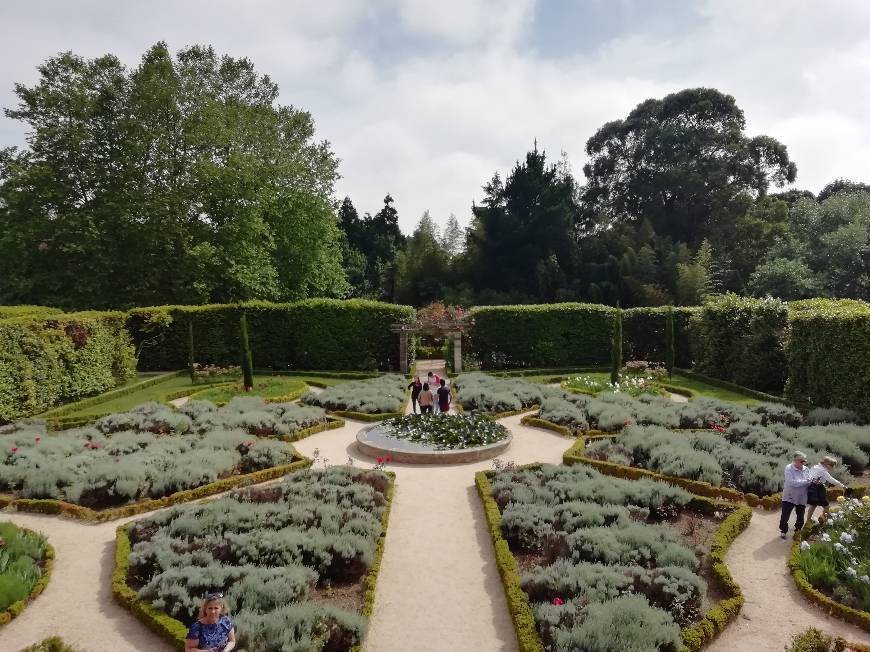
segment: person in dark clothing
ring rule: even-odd
[[[442,378],[440,381],[440,386],[437,391],[438,399],[438,405],[440,413],[447,413],[452,399],[450,390],[446,385],[446,380]]]
[[[412,409],[412,413],[417,414],[417,409],[418,399],[423,387],[421,382],[419,376],[415,376],[412,382],[407,386],[411,391]]]

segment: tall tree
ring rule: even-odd
[[[310,114],[278,103],[278,87],[266,76],[258,74],[249,60],[217,55],[211,47],[191,47],[172,56],[163,42],[147,50],[136,70],[129,70],[110,54],[89,61],[70,52],[51,59],[39,68],[40,79],[33,87],[17,84],[18,107],[5,111],[9,117],[26,123],[29,147],[22,151],[7,149],[0,156],[0,301],[41,303],[70,308],[124,307],[134,304],[302,298],[313,294],[342,295],[348,290],[336,251],[340,236],[330,202],[338,164],[327,142],[316,142]]]
[[[399,252],[397,262],[396,300],[401,303],[423,306],[445,297],[448,282],[449,268],[449,257],[438,237],[437,227],[429,212],[425,211],[413,233],[407,240],[404,249]]]
[[[455,215],[452,212],[449,216],[440,239],[441,245],[444,250],[450,258],[454,258],[461,254],[464,250],[465,244],[465,232],[461,227]]]
[[[497,173],[484,187],[485,195],[482,205],[473,207],[473,222],[468,232],[466,256],[470,273],[478,289],[485,289],[506,295],[536,297],[542,283],[555,294],[552,282],[575,271],[577,264],[577,250],[574,232],[578,211],[575,180],[569,175],[552,164],[547,164],[545,152],[535,149],[527,153],[524,161],[516,165],[503,185]]]
[[[733,210],[742,195],[763,196],[771,184],[781,186],[796,179],[796,167],[790,160],[785,146],[769,136],[746,137],[744,116],[733,98],[714,89],[694,88],[641,103],[624,119],[606,123],[587,142],[586,150],[591,160],[583,168],[588,181],[584,191],[586,227],[604,221],[649,219],[656,233],[697,246],[705,237],[712,236],[721,221],[733,220],[740,211]]]

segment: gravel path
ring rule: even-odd
[[[797,589],[785,562],[790,550],[791,540],[780,540],[778,528],[779,511],[754,510],[750,525],[736,540],[729,551],[726,560],[734,578],[741,587],[745,597],[745,604],[738,618],[706,649],[710,652],[730,652],[748,650],[755,652],[781,652],[795,634],[809,627],[815,627],[831,634],[837,634],[854,643],[870,644],[870,636],[862,630],[830,616],[804,598]]]

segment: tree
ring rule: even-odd
[[[103,308],[166,303],[192,303],[249,299],[299,299],[313,294],[340,296],[348,291],[336,252],[340,236],[330,204],[338,164],[327,142],[315,142],[313,122],[309,113],[277,104],[278,88],[268,77],[258,74],[249,60],[217,55],[211,47],[194,46],[172,56],[163,42],[147,50],[137,68],[129,70],[112,54],[88,60],[69,52],[50,59],[39,68],[40,78],[34,86],[16,85],[18,106],[6,111],[7,116],[26,123],[29,148],[3,150],[0,160],[0,301],[38,303],[67,308]]]
[[[465,243],[465,234],[458,221],[455,215],[451,213],[440,239],[442,248],[451,259],[456,257],[464,251]]]
[[[411,237],[406,240],[405,247],[398,253],[396,287],[396,301],[422,307],[444,297],[449,275],[449,257],[439,240],[436,226],[428,211],[425,211]]]
[[[539,288],[539,265],[543,262],[547,275],[556,269],[553,263],[567,276],[577,269],[577,250],[574,232],[578,211],[575,179],[556,166],[546,164],[546,154],[536,149],[527,153],[524,161],[516,165],[503,185],[498,173],[483,187],[485,195],[482,205],[472,207],[473,221],[468,231],[466,258],[472,285],[498,293],[527,298],[538,296]]]
[[[864,183],[851,181],[843,179],[838,179],[826,185],[819,193],[816,199],[819,203],[823,202],[836,194],[846,192],[846,193],[859,192],[870,192],[870,185]]]
[[[713,283],[711,271],[713,264],[713,252],[710,243],[705,240],[699,249],[692,263],[677,263],[678,274],[677,285],[677,298],[681,305],[700,305],[713,288]]]
[[[626,118],[606,123],[587,141],[586,151],[591,160],[583,167],[588,181],[583,193],[586,227],[615,221],[649,219],[656,233],[696,246],[710,234],[715,221],[735,219],[735,205],[743,195],[764,196],[771,184],[781,186],[796,179],[796,167],[789,159],[786,147],[768,136],[745,136],[745,118],[733,98],[714,89],[694,88],[669,95],[660,100],[650,99],[638,105]]]
[[[759,265],[752,274],[747,285],[747,289],[753,296],[771,296],[786,301],[802,299],[818,296],[822,293],[822,286],[819,280],[802,259],[774,258]]]

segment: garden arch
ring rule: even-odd
[[[391,331],[397,333],[399,337],[399,353],[400,371],[403,375],[408,373],[408,343],[410,337],[420,333],[440,337],[450,337],[453,341],[453,368],[455,373],[462,372],[462,352],[461,343],[462,333],[467,323],[459,320],[450,322],[418,323],[396,323],[391,326]]]

